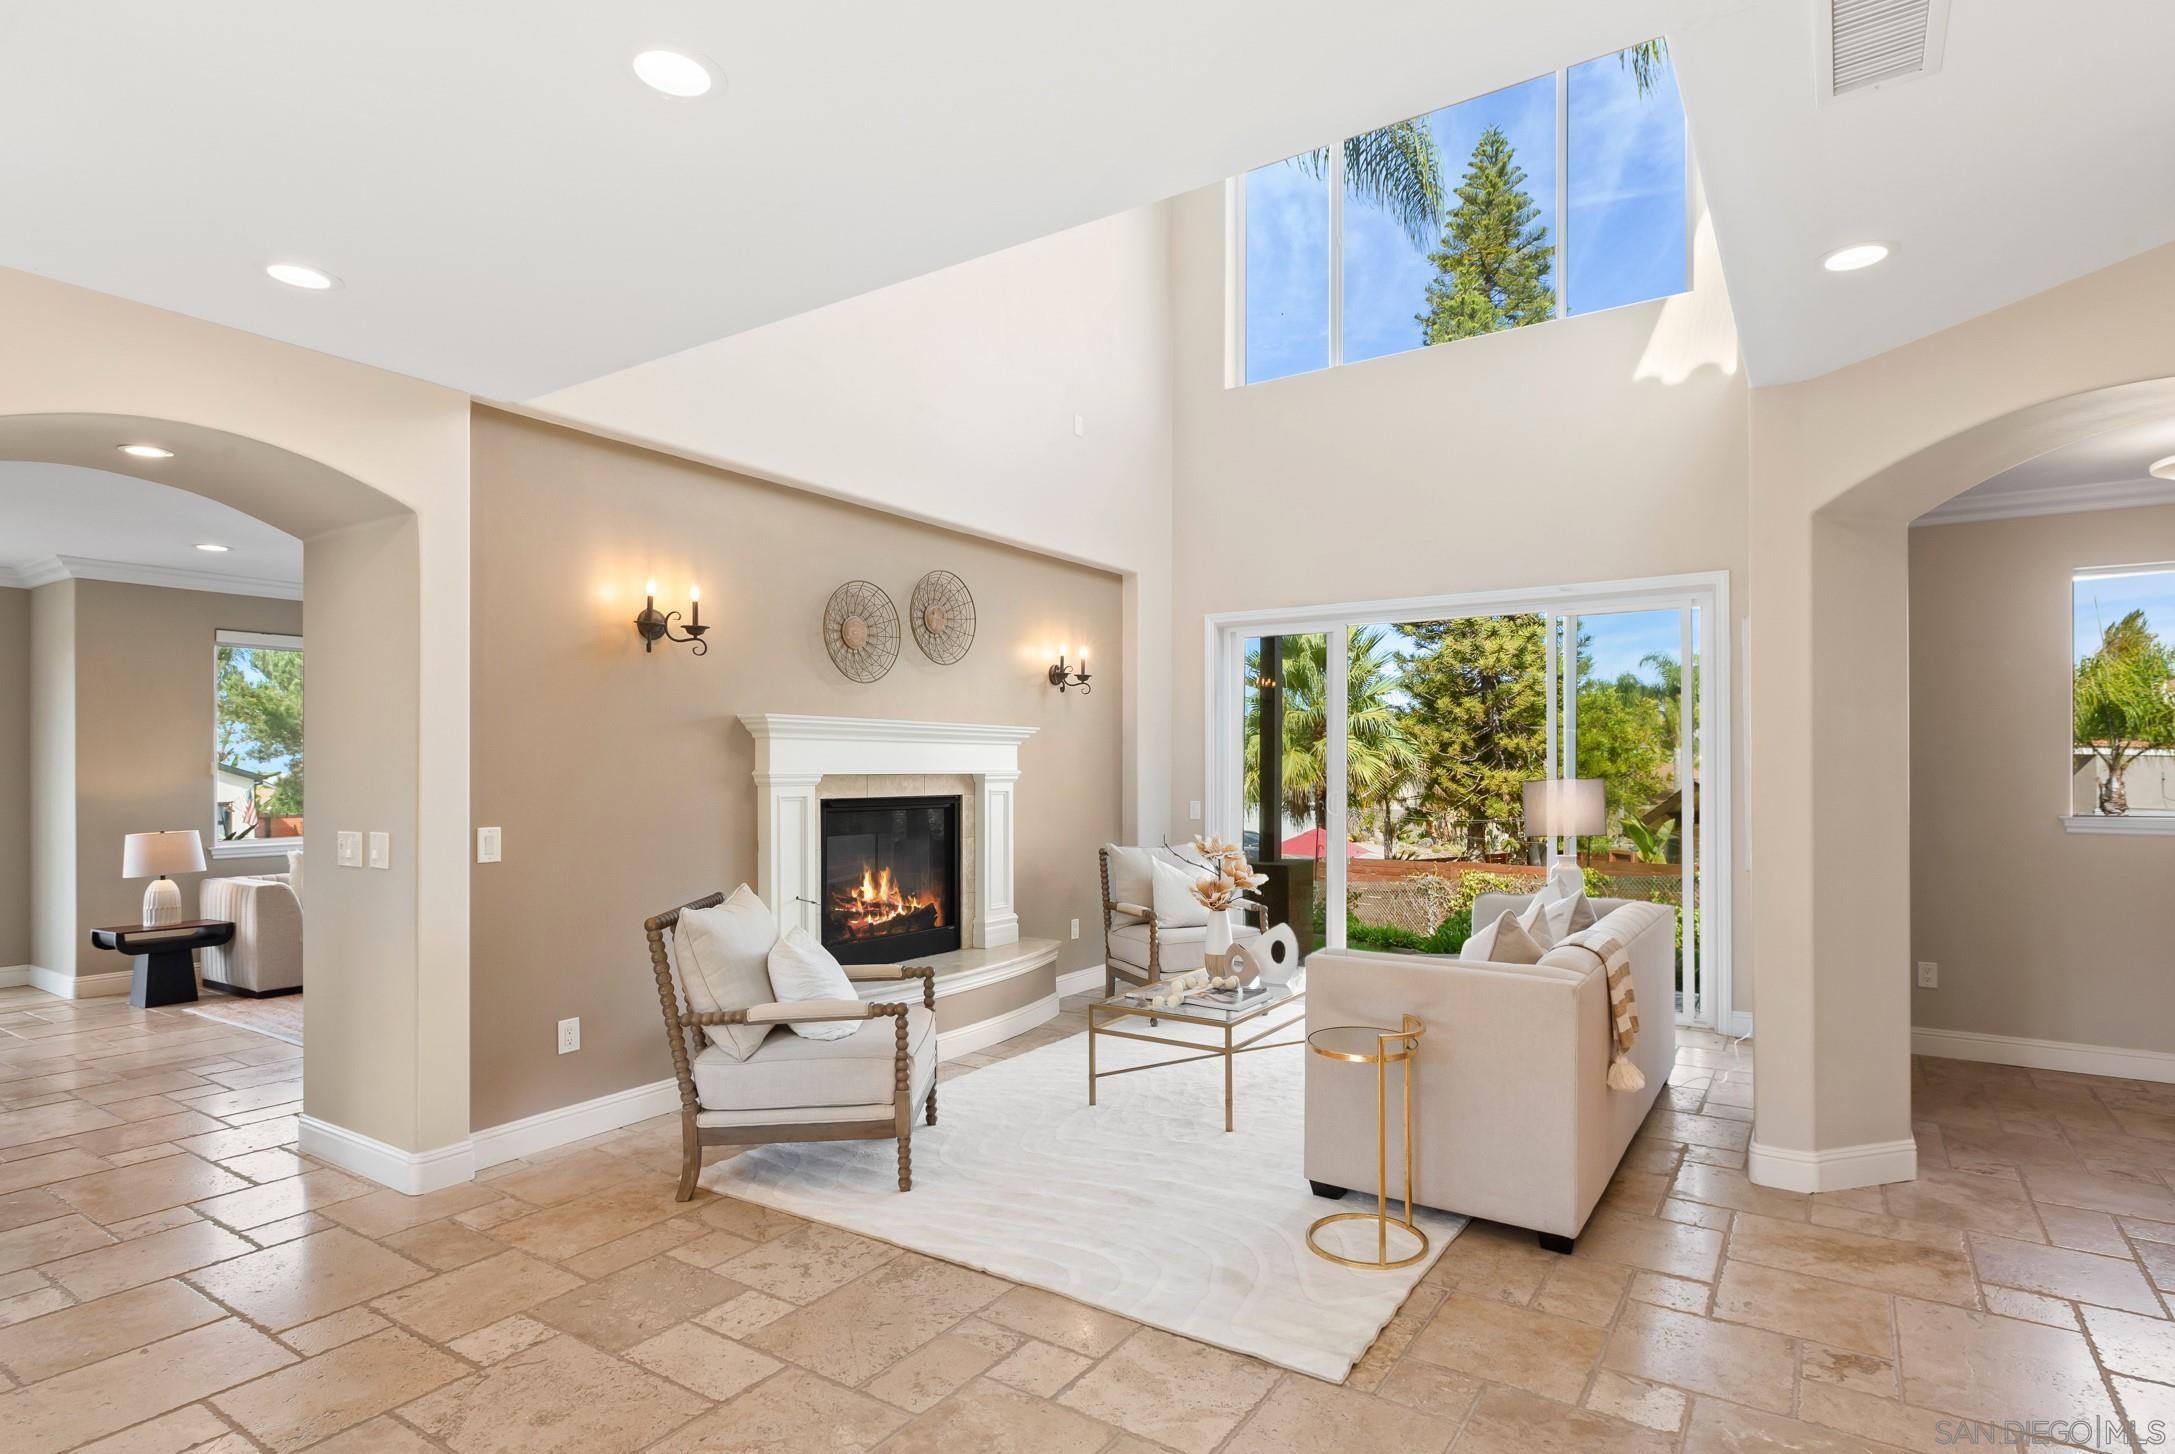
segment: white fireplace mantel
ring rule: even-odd
[[[740,718],[756,744],[753,776],[758,790],[758,892],[785,927],[797,924],[820,937],[821,828],[817,784],[829,775],[962,775],[973,779],[976,815],[974,912],[969,926],[972,947],[983,948],[1015,943],[1019,935],[1014,896],[1015,805],[1019,746],[1038,729],[1032,727],[778,714],[748,714]]]

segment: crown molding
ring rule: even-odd
[[[220,572],[145,565],[74,556],[55,556],[16,567],[0,567],[0,585],[28,589],[68,579],[88,580],[264,598],[292,600],[303,600],[303,583]]]
[[[2150,479],[2116,481],[2001,492],[1975,498],[1966,491],[1912,522],[1913,526],[1935,526],[2011,518],[2075,513],[2175,503],[2175,481]]]

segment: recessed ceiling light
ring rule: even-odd
[[[2148,473],[2154,477],[2166,480],[2175,480],[2175,454],[2154,462],[2149,466]]]
[[[1885,243],[1868,242],[1845,246],[1830,252],[1823,259],[1823,267],[1830,272],[1848,272],[1870,267],[1886,259],[1891,251]]]
[[[315,291],[329,290],[338,286],[338,280],[333,276],[319,269],[302,264],[281,262],[268,265],[265,270],[270,277],[284,284],[300,289]]]
[[[120,452],[139,459],[166,459],[174,457],[172,451],[151,444],[135,443],[119,446]]]
[[[198,543],[194,547],[200,551],[211,553],[226,553],[229,549],[227,545],[211,543]]]
[[[704,95],[713,87],[711,73],[703,62],[687,54],[668,50],[657,49],[641,52],[633,60],[633,70],[644,83],[669,96],[686,99]]]

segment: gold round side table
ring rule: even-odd
[[[1310,1052],[1330,1060],[1374,1065],[1377,1079],[1377,1209],[1375,1213],[1341,1212],[1318,1218],[1307,1231],[1307,1245],[1317,1256],[1349,1267],[1388,1270],[1409,1265],[1428,1254],[1429,1238],[1413,1222],[1411,1096],[1413,1059],[1426,1026],[1418,1017],[1406,1013],[1398,1030],[1372,1026],[1327,1027],[1307,1034]],[[1386,1093],[1387,1068],[1392,1062],[1402,1065],[1404,1160],[1404,1214],[1401,1220],[1387,1215]],[[1377,1227],[1377,1253],[1373,1260],[1357,1259],[1326,1250],[1315,1241],[1316,1232],[1333,1223],[1374,1220]],[[1409,1254],[1392,1260],[1387,1243],[1393,1227],[1418,1244]]]

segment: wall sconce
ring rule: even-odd
[[[680,612],[661,613],[655,608],[656,583],[653,578],[646,583],[647,600],[644,608],[634,619],[634,626],[645,641],[645,653],[653,651],[655,643],[660,639],[691,645],[693,654],[698,656],[707,654],[707,644],[702,638],[709,628],[700,622],[699,607],[700,595],[699,586],[690,586],[690,616],[680,635],[673,634],[670,623],[679,618]]]
[[[1077,671],[1069,671],[1067,660],[1069,647],[1060,645],[1058,662],[1048,669],[1048,681],[1062,693],[1073,687],[1077,687],[1085,694],[1091,694],[1090,674],[1087,670],[1087,651],[1085,647],[1081,649]]]

